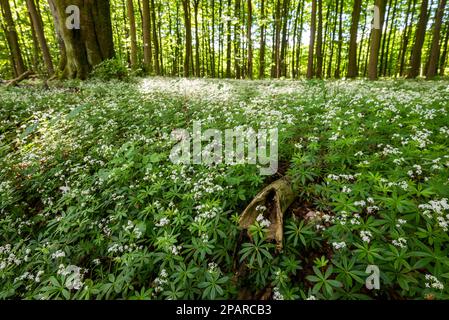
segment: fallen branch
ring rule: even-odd
[[[295,199],[295,195],[290,181],[287,176],[272,183],[263,189],[253,200],[244,211],[241,216],[239,223],[242,228],[247,229],[254,224],[258,216],[261,214],[271,222],[267,238],[276,241],[278,251],[282,250],[283,232],[283,216],[285,212]],[[261,212],[260,208],[263,206],[267,208],[265,212]]]
[[[7,87],[15,86],[22,81],[30,77],[33,73],[34,72],[28,71],[25,72],[16,78],[10,81],[9,82],[6,86]]]

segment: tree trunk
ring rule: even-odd
[[[320,79],[322,78],[323,60],[323,9],[322,0],[317,0],[318,2],[318,22],[316,46],[316,74],[315,72],[316,77]]]
[[[407,78],[411,79],[416,77],[420,74],[420,70],[422,54],[422,50],[425,38],[427,22],[428,20],[428,0],[422,0],[420,15],[419,21],[417,27],[415,38],[415,42],[413,48],[410,62],[410,66]]]
[[[226,42],[227,47],[226,58],[226,78],[231,78],[231,63],[232,43],[232,26],[231,21],[228,17],[227,24],[227,38]],[[228,16],[229,18],[231,15],[231,0],[228,0],[227,6]]]
[[[378,64],[380,47],[382,34],[382,30],[384,22],[384,17],[386,5],[386,0],[375,0],[375,8],[376,13],[375,15],[373,28],[371,33],[370,48],[370,52],[368,68],[368,78],[371,80],[376,80],[378,77]]]
[[[312,79],[314,74],[314,50],[315,46],[316,26],[316,14],[317,0],[312,0],[312,11],[310,33],[309,51],[308,56],[308,62],[307,77],[308,79]]]
[[[362,1],[360,0],[355,0],[354,3],[352,15],[352,19],[350,31],[349,57],[348,60],[348,71],[347,78],[353,78],[357,77],[358,73],[357,58],[357,34],[361,11],[361,7]]]
[[[91,0],[87,1],[75,0],[48,0],[55,9],[55,13],[58,17],[55,22],[59,24],[59,30],[64,43],[66,59],[66,63],[61,72],[61,78],[74,78],[85,79],[93,67],[97,65],[103,61],[114,57],[114,52],[110,14],[110,4],[108,0]],[[68,29],[66,26],[66,8],[71,5],[76,5],[80,10],[80,29]]]
[[[199,0],[194,0],[193,2],[194,6],[194,10],[195,30],[195,74],[198,78],[199,77],[201,76],[200,71],[200,50],[199,29],[198,14],[199,4]]]
[[[143,33],[144,57],[144,61],[145,71],[149,73],[153,72],[152,50],[151,31],[151,22],[150,9],[149,0],[142,0],[143,19],[142,23]]]
[[[259,79],[263,79],[265,75],[265,1],[261,0],[261,17],[262,21],[260,29],[260,44],[259,63]]]
[[[449,36],[449,19],[446,24],[446,29],[445,33],[446,35],[444,43],[444,47],[443,52],[441,57],[440,66],[440,76],[444,76],[444,75],[446,64],[448,54]]]
[[[412,28],[411,23],[413,21],[415,10],[416,4],[416,0],[413,0],[413,8],[411,2],[409,2],[406,15],[405,28],[403,32],[403,40],[401,45],[400,56],[399,75],[402,76],[404,75],[405,59],[407,52],[410,37]],[[411,18],[410,16],[411,13]]]
[[[160,63],[159,58],[160,60],[159,53],[159,49],[158,30],[156,21],[156,9],[155,5],[154,0],[151,0],[151,6],[150,13],[151,11],[152,28],[153,34],[152,38],[154,45],[154,52],[153,50],[154,56],[154,70],[157,76],[161,74],[160,67]]]
[[[343,34],[343,16],[344,0],[340,0],[339,24],[339,38],[338,42],[337,61],[337,65],[335,71],[335,78],[339,79],[340,78],[341,70],[341,63],[342,59],[341,58],[342,54]]]
[[[191,28],[190,7],[190,0],[182,0],[184,12],[184,17],[186,32],[185,43],[185,47],[186,53],[185,51],[184,72],[184,76],[189,78],[190,74],[191,65],[192,51],[192,37]]]
[[[247,56],[247,66],[248,64],[247,71],[247,77],[250,79],[254,78],[253,77],[253,55],[252,34],[252,0],[247,0],[248,11],[247,28],[247,39],[248,43]]]
[[[440,34],[444,12],[446,4],[446,0],[440,0],[438,8],[435,15],[435,21],[433,29],[433,33],[432,44],[430,52],[430,56],[428,68],[426,78],[430,79],[434,78],[437,74],[438,70],[438,65],[440,54],[441,47],[440,46]]]
[[[43,27],[43,23],[41,18],[37,11],[36,6],[34,0],[26,0],[27,7],[31,18],[32,26],[36,34],[37,39],[43,55],[43,59],[47,69],[48,75],[51,76],[54,74],[54,69],[52,60],[51,56],[45,36]]]
[[[131,68],[135,70],[138,66],[138,57],[137,46],[136,25],[135,20],[134,7],[133,0],[127,0],[127,12],[129,23],[130,28],[131,46]]]
[[[11,11],[10,5],[8,0],[0,0],[0,4],[5,23],[2,27],[4,29],[8,44],[11,54],[11,60],[13,63],[14,77],[18,77],[24,73],[26,69],[23,59],[22,53],[19,45],[18,36],[15,26]]]
[[[279,79],[280,75],[280,71],[281,67],[280,62],[280,45],[281,39],[280,41],[281,33],[281,0],[277,0],[276,2],[275,15],[275,38],[274,47],[275,45],[274,52],[274,63],[275,61],[274,70],[274,77]]]

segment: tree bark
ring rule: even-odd
[[[428,68],[426,78],[430,79],[434,78],[437,74],[438,70],[438,65],[440,54],[441,47],[440,46],[440,35],[443,17],[446,4],[446,0],[440,0],[438,8],[435,15],[435,23],[433,29],[433,33],[432,44],[430,52],[430,56]]]
[[[253,54],[252,33],[252,0],[247,0],[248,13],[247,26],[247,39],[248,43],[247,54],[247,66],[248,64],[247,71],[247,77],[250,79],[254,78],[253,77]]]
[[[31,18],[32,26],[36,34],[37,39],[40,47],[42,51],[43,59],[47,69],[48,75],[51,76],[54,74],[54,68],[50,52],[48,46],[43,27],[43,23],[41,18],[37,11],[36,6],[34,0],[26,0],[27,7]]]
[[[138,61],[137,43],[136,26],[133,0],[127,0],[127,12],[129,23],[130,28],[131,48],[131,53],[130,57],[131,63],[131,68],[135,70],[138,66]]]
[[[375,0],[375,7],[378,9],[374,10],[378,13],[378,17],[375,17],[374,22],[373,28],[371,33],[370,48],[370,52],[368,68],[368,78],[371,80],[376,80],[378,77],[378,68],[379,54],[382,34],[382,30],[384,22],[384,17],[386,5],[386,0]]]
[[[260,44],[259,63],[259,79],[263,79],[265,75],[265,13],[265,1],[261,0],[261,18],[262,20],[260,28]]]
[[[323,61],[323,7],[322,0],[317,0],[318,2],[318,26],[317,30],[316,49],[316,70],[315,74],[317,78],[321,79],[322,77]]]
[[[411,79],[416,77],[420,74],[420,70],[422,54],[422,50],[425,38],[426,29],[428,18],[428,0],[422,0],[421,7],[419,22],[418,23],[415,38],[415,42],[413,48],[410,62],[410,66],[407,78]]]
[[[182,0],[184,12],[184,17],[186,32],[185,43],[185,47],[186,53],[185,51],[184,70],[184,76],[189,78],[190,74],[191,63],[192,53],[192,36],[191,29],[190,8],[190,0]]]
[[[24,63],[21,49],[19,45],[18,36],[15,26],[11,11],[10,5],[8,0],[0,0],[0,5],[5,22],[6,23],[2,26],[5,32],[8,44],[11,54],[11,60],[13,64],[14,77],[18,77],[25,73],[26,68]]]
[[[357,55],[357,34],[361,11],[361,7],[362,1],[360,0],[354,0],[354,3],[352,15],[352,19],[350,31],[349,57],[348,58],[348,71],[347,78],[354,78],[358,76]]]
[[[142,0],[143,19],[142,23],[143,33],[144,58],[145,71],[148,73],[152,73],[153,71],[152,50],[151,31],[151,22],[150,9],[149,0]]]
[[[317,4],[317,0],[312,0],[312,14],[311,19],[310,38],[309,47],[308,60],[307,77],[308,79],[312,79],[314,74],[314,50],[315,46],[316,26],[316,16]]]
[[[103,61],[114,57],[114,52],[110,14],[110,4],[108,0],[84,0],[49,0],[50,4],[54,7],[57,18],[55,21],[59,25],[58,29],[62,37],[65,49],[66,63],[61,72],[61,78],[74,78],[85,79],[93,67],[97,65]],[[66,26],[66,8],[70,5],[76,5],[80,10],[80,29],[68,29]]]
[[[440,66],[440,76],[444,76],[444,75],[446,64],[448,54],[449,36],[449,19],[446,24],[446,29],[445,33],[446,35],[444,43],[444,47],[443,52],[441,57]]]
[[[342,59],[341,58],[342,54],[343,34],[343,14],[344,0],[340,0],[339,21],[339,38],[338,42],[337,61],[337,65],[336,67],[334,76],[338,79],[340,78],[341,70],[341,63]]]

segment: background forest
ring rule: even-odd
[[[208,0],[145,0],[141,1],[121,0],[87,2],[80,7],[82,18],[80,34],[101,38],[101,53],[82,62],[82,57],[67,57],[71,65],[74,58],[87,69],[82,72],[68,72],[66,67],[69,36],[60,26],[69,15],[60,9],[79,1],[2,0],[0,44],[0,77],[5,78],[16,77],[28,70],[52,76],[55,71],[66,77],[85,77],[95,64],[115,56],[117,64],[133,68],[139,74],[245,79],[314,77],[320,78],[363,77],[414,77],[422,75],[432,78],[437,75],[444,75],[448,64],[449,20],[445,0],[378,0],[374,1],[350,0]],[[85,42],[73,43],[73,49],[82,52],[81,47],[95,40],[85,36]],[[382,30],[373,29],[374,12],[378,13]]]

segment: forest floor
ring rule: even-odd
[[[217,298],[302,299],[449,299],[449,152],[449,80],[431,82],[395,80],[378,81],[240,81],[148,78],[105,82],[96,81],[52,83],[48,89],[24,83],[18,88],[0,88],[0,298],[65,299],[213,299]],[[199,120],[203,130],[278,128],[279,171],[273,176],[261,176],[261,165],[242,163],[237,165],[175,164],[169,158],[176,141],[170,138],[174,129],[185,129],[192,134],[193,127]],[[250,229],[251,238],[245,237],[238,224],[240,214],[263,187],[284,175],[290,177],[296,194],[295,204],[285,213],[283,249],[279,252],[267,237],[268,221],[263,207],[259,208],[261,215]],[[366,286],[367,266],[377,266],[380,272],[380,289],[370,290]]]

